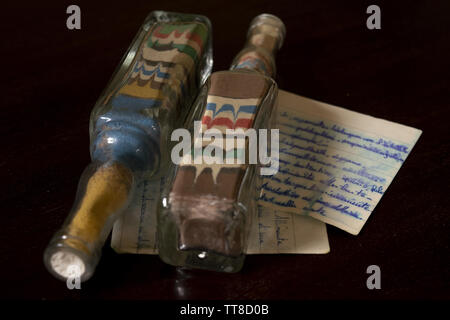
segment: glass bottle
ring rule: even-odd
[[[235,58],[229,71],[214,72],[202,88],[193,108],[190,121],[201,120],[201,130],[191,125],[191,133],[196,135],[190,151],[182,157],[181,163],[172,167],[158,211],[158,237],[159,255],[163,261],[173,265],[227,272],[236,272],[240,270],[244,261],[251,218],[255,213],[261,178],[259,170],[261,164],[249,164],[248,159],[242,163],[227,163],[224,158],[222,162],[209,164],[205,161],[206,147],[212,143],[204,140],[200,141],[197,134],[208,129],[216,129],[221,134],[215,137],[214,143],[218,142],[223,147],[229,137],[224,138],[227,129],[242,129],[245,134],[251,129],[271,128],[276,113],[275,104],[278,89],[276,83],[272,78],[275,74],[275,53],[281,48],[285,35],[285,27],[280,19],[272,15],[262,14],[253,19],[249,29],[245,46]],[[227,146],[220,157],[237,160],[243,149],[249,151],[247,140],[239,148],[239,142],[230,150]]]
[[[127,206],[133,200],[135,187],[143,180],[161,175],[167,162],[169,146],[168,136],[173,128],[180,126],[184,120],[201,84],[208,78],[212,67],[211,23],[205,16],[155,11],[149,14],[127,51],[106,88],[93,108],[90,119],[90,150],[92,162],[85,170],[80,179],[75,202],[70,213],[61,229],[54,235],[44,253],[44,262],[48,270],[56,277],[64,280],[78,275],[83,282],[91,277],[100,258],[101,250],[117,218],[126,210]]]

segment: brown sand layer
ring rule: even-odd
[[[238,99],[257,98],[264,97],[269,86],[268,80],[259,74],[255,73],[220,72],[211,74],[211,86],[208,93],[215,96],[228,97],[234,99]]]
[[[236,200],[239,190],[241,181],[245,172],[242,168],[222,168],[217,177],[216,183],[214,183],[211,168],[205,168],[199,176],[195,180],[196,172],[196,168],[193,166],[179,166],[176,177],[172,189],[173,193],[185,196],[214,195],[220,198],[224,198],[234,200]]]

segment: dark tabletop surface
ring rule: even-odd
[[[381,8],[382,30],[367,30],[366,25],[368,1],[239,1],[235,2],[191,1],[139,1],[76,1],[81,8],[82,30],[71,31],[66,28],[66,8],[72,1],[18,2],[2,6],[2,64],[0,190],[0,242],[1,298],[22,298],[39,300],[70,299],[390,299],[450,298],[449,245],[449,117],[450,25],[448,1],[376,1]],[[88,118],[95,102],[147,14],[156,9],[204,14],[212,20],[214,33],[214,70],[226,69],[243,44],[250,19],[264,11],[277,15],[285,22],[287,29],[286,41],[277,58],[279,87],[291,92],[367,114],[421,129],[423,134],[360,234],[354,236],[328,225],[331,253],[324,255],[291,255],[249,256],[241,273],[227,274],[182,270],[163,264],[157,256],[118,255],[107,245],[95,276],[78,290],[68,290],[65,284],[53,278],[44,267],[41,255],[51,236],[60,226],[71,207],[80,174],[89,161]],[[368,290],[366,268],[373,263],[381,267],[381,290]]]

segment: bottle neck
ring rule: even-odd
[[[254,71],[262,74],[269,77],[274,77],[276,73],[275,68],[275,58],[274,53],[272,53],[262,47],[250,44],[245,46],[243,50],[236,56],[229,70],[237,70],[244,69]]]
[[[71,214],[66,221],[66,233],[84,241],[91,246],[101,248],[109,233],[115,220],[118,216],[127,206],[131,200],[137,181],[132,171],[120,162],[110,161],[105,163],[93,162],[85,169],[80,179],[76,199]]]
[[[117,218],[127,207],[133,196],[136,182],[132,172],[125,166],[118,162],[111,161],[106,163],[93,162],[86,168],[81,177],[79,184],[75,202],[71,212],[64,225],[54,236],[46,249],[44,256],[45,264],[50,272],[64,281],[75,273],[80,276],[81,281],[87,280],[93,273],[100,257],[101,250]]]
[[[245,69],[255,71],[269,77],[274,77],[276,73],[275,68],[275,55],[282,45],[285,34],[285,29],[284,25],[280,19],[274,16],[266,14],[262,14],[253,20],[249,29],[246,43],[243,49],[235,58],[231,66],[230,70]]]

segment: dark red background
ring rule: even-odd
[[[69,32],[66,27],[66,9],[73,1],[51,1],[2,5],[1,96],[0,223],[0,297],[43,300],[100,298],[131,299],[409,299],[450,297],[449,246],[449,132],[450,6],[448,1],[330,1],[240,1],[236,2],[190,1],[166,1],[159,6],[156,1],[106,1],[76,1],[82,12],[82,30]],[[54,279],[43,267],[42,253],[50,238],[64,220],[72,204],[79,176],[89,161],[88,117],[95,102],[147,14],[154,9],[205,14],[214,22],[214,70],[226,69],[244,42],[248,24],[255,15],[264,12],[273,13],[283,19],[287,27],[286,41],[277,59],[279,84],[282,89],[356,111],[422,129],[423,134],[359,236],[354,236],[328,226],[331,251],[328,255],[277,255],[248,257],[241,273],[231,274],[178,270],[161,262],[157,256],[117,255],[108,245],[94,277],[79,290],[67,290],[65,283]],[[366,7],[374,2],[382,8],[382,29],[373,31],[366,29]],[[381,266],[381,290],[367,290],[365,269],[372,264]]]

